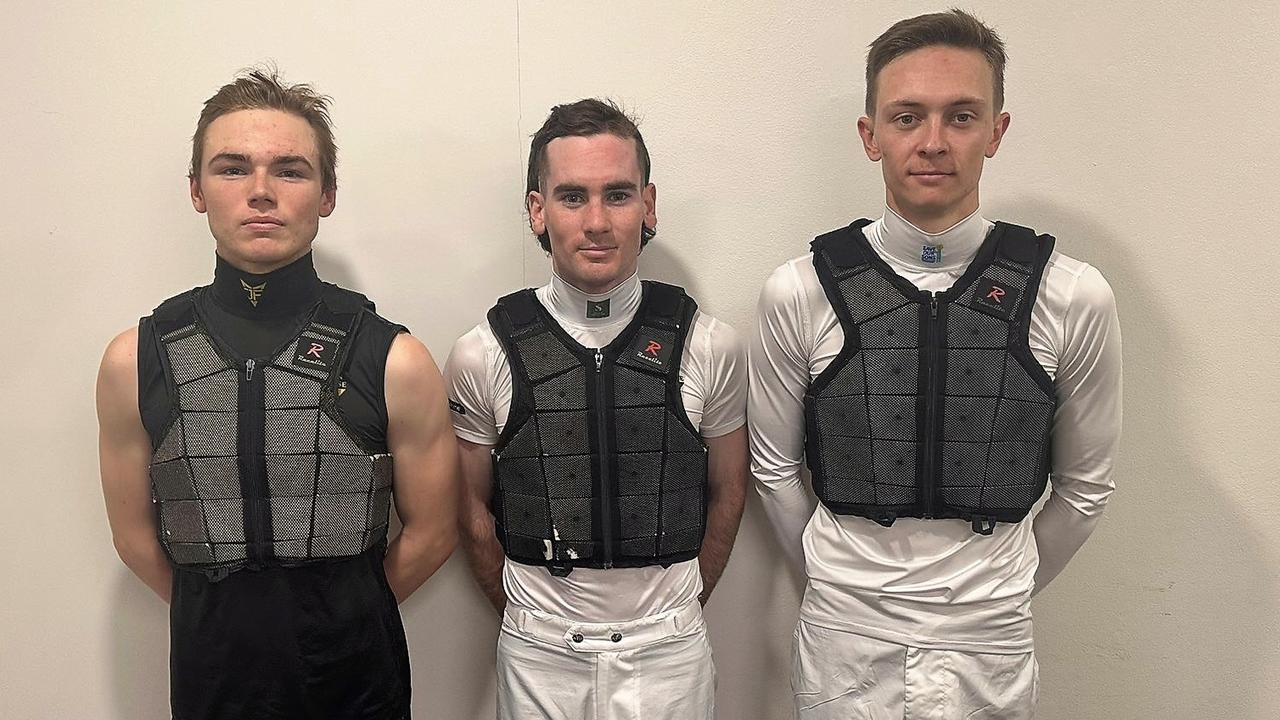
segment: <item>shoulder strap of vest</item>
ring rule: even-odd
[[[500,298],[488,314],[491,325],[505,346],[504,335],[514,334],[540,323],[536,296],[533,289],[524,289]],[[507,333],[499,332],[506,329]]]
[[[322,285],[321,299],[311,320],[311,329],[327,335],[332,335],[328,328],[340,331],[343,336],[338,339],[338,348],[333,364],[333,368],[325,384],[334,388],[345,372],[356,332],[366,311],[370,312],[374,311],[374,303],[362,294],[328,283]]]
[[[642,282],[647,291],[646,317],[643,319],[645,323],[684,325],[683,321],[687,315],[691,316],[688,305],[696,309],[696,303],[681,287],[657,281],[646,280]]]
[[[157,338],[161,338],[174,331],[192,324],[195,319],[194,297],[199,288],[194,288],[166,300],[154,309],[150,317],[150,321],[155,329]]]
[[[1038,234],[1031,228],[1009,223],[997,222],[1002,234],[996,249],[997,256],[1022,265],[1033,266],[1042,265],[1051,253],[1055,243],[1054,237],[1046,234]]]
[[[850,312],[843,295],[840,291],[836,273],[867,264],[871,260],[866,257],[865,239],[861,237],[862,229],[872,222],[866,218],[857,220],[848,226],[818,236],[811,244],[815,271],[826,296],[839,320],[847,332],[851,324]]]
[[[997,226],[992,232],[1002,232],[994,252],[995,259],[1015,264],[1021,268],[1026,277],[1025,286],[1021,289],[1026,298],[1013,321],[1024,327],[1029,327],[1030,318],[1046,266],[1055,246],[1055,238],[1046,234],[1038,234],[1031,228],[997,221]]]
[[[810,247],[815,255],[815,263],[819,253],[823,252],[838,269],[845,269],[864,264],[867,260],[864,254],[864,247],[857,237],[862,229],[873,221],[864,218],[857,220],[848,226],[820,235],[811,242]]]
[[[499,445],[504,445],[532,413],[533,399],[530,379],[516,347],[516,337],[525,335],[542,324],[537,305],[534,289],[524,289],[500,298],[487,315],[492,331],[503,349],[512,378],[512,395],[506,424],[498,440]]]

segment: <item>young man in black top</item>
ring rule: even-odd
[[[114,544],[124,563],[171,606],[171,701],[174,720],[229,718],[356,718],[396,720],[409,717],[410,681],[406,642],[397,606],[444,562],[455,544],[457,454],[439,373],[427,349],[403,328],[380,317],[364,296],[318,280],[310,253],[320,219],[332,213],[336,200],[335,151],[325,98],[304,85],[285,86],[273,73],[254,70],[222,88],[205,103],[193,142],[190,188],[194,209],[206,215],[217,247],[213,282],[168,300],[108,346],[98,380],[101,475]],[[387,542],[391,495],[404,530]]]

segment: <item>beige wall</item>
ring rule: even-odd
[[[855,135],[865,45],[894,19],[940,7],[920,2],[814,3],[602,3],[521,1],[504,3],[311,4],[135,2],[6,5],[0,32],[0,287],[3,294],[0,453],[6,473],[0,512],[0,718],[167,718],[167,610],[115,559],[98,489],[92,390],[97,361],[108,339],[168,295],[208,280],[212,259],[209,233],[185,196],[185,161],[199,103],[241,66],[272,57],[290,79],[311,81],[333,96],[341,162],[338,210],[322,227],[317,254],[322,275],[372,294],[385,314],[409,325],[440,359],[501,292],[545,280],[548,263],[526,231],[520,208],[527,138],[555,102],[608,93],[640,113],[654,160],[662,233],[643,257],[643,274],[686,284],[706,309],[747,332],[764,276],[819,232],[882,209],[878,168],[864,160]],[[984,213],[1055,233],[1063,251],[1099,265],[1116,289],[1126,338],[1126,434],[1115,499],[1099,531],[1068,570],[1035,603],[1044,718],[1273,718],[1280,703],[1280,539],[1277,434],[1277,302],[1266,277],[1276,264],[1280,113],[1280,13],[1271,2],[969,2],[1006,36],[1011,57],[1007,94],[1013,125],[984,182]],[[731,564],[708,610],[719,671],[720,718],[789,718],[788,654],[799,591],[752,496]],[[413,659],[416,717],[459,720],[493,717],[495,620],[456,558],[403,608]]]

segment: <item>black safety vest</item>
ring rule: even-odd
[[[805,399],[807,461],[818,497],[832,512],[869,518],[887,526],[899,517],[966,519],[978,533],[990,534],[996,522],[1020,522],[1045,489],[1050,463],[1050,433],[1056,405],[1053,381],[1033,356],[1028,341],[1031,312],[1055,239],[1020,226],[997,223],[962,276],[947,291],[936,293],[923,292],[897,274],[872,250],[861,229],[871,221],[862,220],[817,238],[812,244],[815,271],[846,335],[842,350],[808,388]]]
[[[175,566],[206,570],[214,579],[247,565],[265,567],[356,555],[386,539],[393,471],[391,454],[368,451],[336,409],[339,379],[363,313],[373,307],[364,296],[326,284],[320,300],[301,332],[267,358],[241,358],[208,330],[196,306],[197,289],[167,300],[152,315],[170,410],[164,430],[151,436],[153,453],[149,469],[160,543]]]
[[[642,302],[634,318],[611,343],[599,349],[582,347],[563,331],[529,289],[503,297],[487,316],[507,356],[512,376],[512,401],[508,419],[493,453],[493,511],[500,541],[508,557],[517,562],[545,566],[560,576],[577,567],[605,568],[668,565],[698,556],[706,520],[707,449],[686,415],[680,393],[680,363],[697,304],[676,286],[644,281]]]

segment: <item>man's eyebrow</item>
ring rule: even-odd
[[[885,107],[896,108],[904,108],[911,109],[925,107],[926,103],[910,98],[897,99],[887,103]],[[951,100],[946,106],[949,107],[983,105],[986,101],[982,98],[971,96],[962,96]]]
[[[215,155],[208,161],[211,163],[221,161],[247,163],[250,162],[248,156],[238,153],[231,153],[223,152]]]
[[[283,155],[272,158],[271,164],[279,166],[283,165],[300,164],[312,169],[312,164],[307,157],[300,155]],[[210,164],[221,161],[226,162],[250,164],[251,160],[246,154],[238,153],[222,152],[217,154],[210,159]]]
[[[303,164],[309,168],[313,166],[307,157],[300,155],[284,155],[273,158],[272,164],[276,165],[295,164]]]
[[[556,186],[552,189],[552,194],[557,195],[569,192],[576,192],[585,193],[586,189],[584,186],[570,183],[563,183]]]
[[[635,190],[638,186],[632,181],[617,181],[606,184],[604,189],[607,191],[620,190]]]

